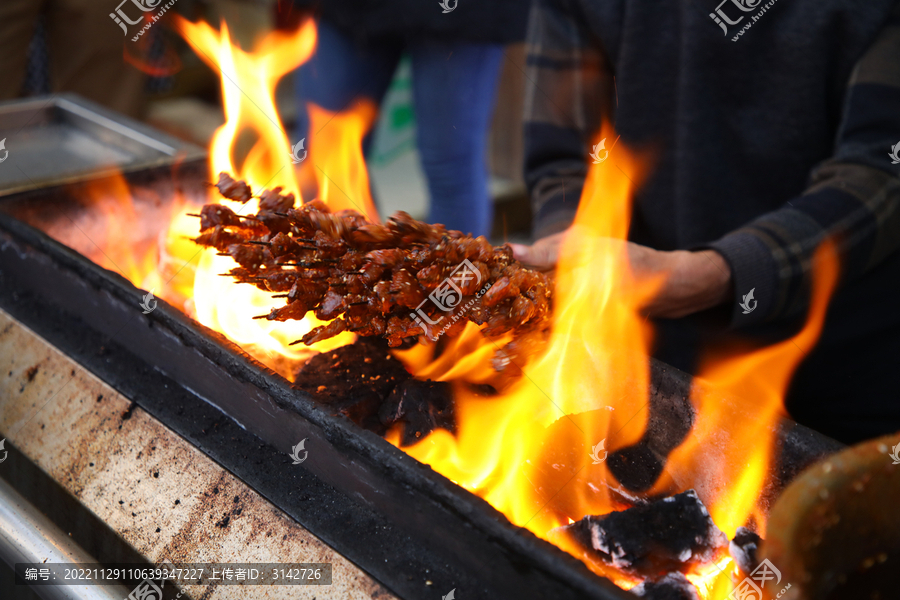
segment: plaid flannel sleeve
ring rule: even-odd
[[[732,270],[736,297],[732,325],[741,326],[798,314],[808,305],[812,256],[823,239],[832,238],[838,245],[844,286],[874,267],[900,247],[900,142],[900,7],[899,3],[885,26],[855,67],[849,83],[834,155],[814,170],[806,191],[779,209],[764,215],[709,245],[724,256]],[[742,295],[756,288],[757,309],[745,316],[738,306]]]
[[[525,179],[532,199],[535,237],[540,238],[564,230],[574,220],[587,171],[587,158],[591,135],[598,131],[604,117],[609,119],[614,93],[614,85],[610,68],[599,41],[591,36],[581,24],[580,9],[574,0],[534,0],[528,34],[527,88],[525,107]]]

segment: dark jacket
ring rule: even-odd
[[[839,242],[843,279],[830,308],[823,337],[794,380],[789,406],[795,416],[834,435],[844,426],[844,439],[900,428],[900,399],[893,371],[900,360],[900,251],[900,164],[888,156],[900,141],[900,2],[892,0],[681,0],[662,4],[653,0],[538,0],[530,32],[529,80],[533,82],[526,125],[526,176],[535,204],[538,236],[561,230],[572,221],[584,180],[590,140],[604,117],[612,121],[623,145],[659,153],[651,175],[636,197],[630,240],[661,250],[712,248],[722,254],[732,269],[735,295],[724,323],[717,325],[710,314],[659,324],[661,357],[689,369],[698,348],[729,332],[766,339],[790,334],[804,318],[809,296],[812,254],[826,236]],[[746,315],[739,303],[753,289],[757,307]],[[615,149],[601,168],[615,168]]]
[[[362,41],[369,41],[387,37],[402,37],[408,39],[430,39],[501,43],[505,44],[522,41],[525,35],[530,0],[445,0],[445,4],[450,9],[447,13],[439,0],[295,0],[295,5],[303,9],[311,10],[356,39]]]

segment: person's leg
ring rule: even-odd
[[[420,42],[411,46],[411,51],[418,146],[431,197],[429,221],[478,236],[490,234],[493,209],[488,189],[487,138],[494,107],[503,47],[499,44]]]
[[[20,95],[25,74],[29,44],[34,36],[36,22],[42,3],[34,0],[3,0],[0,4],[0,101],[16,98]]]
[[[399,40],[394,42],[386,41],[365,45],[360,45],[322,19],[318,24],[318,39],[316,52],[309,61],[299,68],[295,77],[296,96],[299,102],[297,124],[295,132],[297,140],[305,138],[309,135],[309,118],[306,106],[309,101],[331,112],[347,110],[354,98],[365,97],[379,105],[385,95],[402,52],[402,46]]]

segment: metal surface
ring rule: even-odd
[[[0,478],[0,557],[14,569],[15,563],[94,563],[98,562],[79,547],[55,525],[29,503],[8,484]],[[35,586],[30,588],[46,600],[121,600],[128,597],[129,590],[119,585],[100,586],[84,585],[68,585],[64,586]]]
[[[75,95],[62,95],[12,101],[0,104],[0,140],[5,140],[6,159],[0,164],[0,197],[28,190],[76,182],[120,172],[130,172],[173,164],[177,161],[191,161],[205,156],[206,152],[199,147],[176,139]],[[0,159],[4,158],[4,151],[0,149]]]

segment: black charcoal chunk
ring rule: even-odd
[[[662,577],[670,572],[687,570],[692,566],[712,561],[728,543],[727,537],[715,525],[693,489],[682,493],[643,505],[601,516],[588,516],[575,523],[558,529],[568,534],[592,556],[626,573],[646,578]]]
[[[404,424],[401,439],[401,447],[413,445],[437,428],[444,428],[455,434],[452,389],[447,382],[424,381],[409,379],[396,386],[379,410],[379,416],[383,425],[390,426],[400,422]]]
[[[670,573],[659,579],[646,581],[633,588],[631,592],[640,597],[649,600],[700,600],[696,587],[680,572]]]
[[[759,562],[757,556],[759,546],[763,540],[757,534],[744,527],[739,527],[736,531],[735,538],[729,543],[729,552],[739,569],[744,573],[749,574],[755,569]]]

